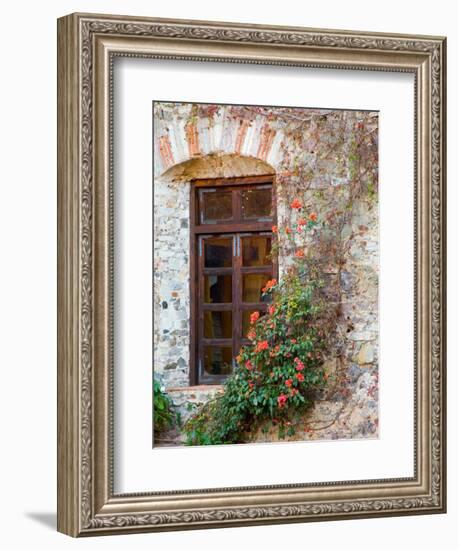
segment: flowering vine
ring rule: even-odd
[[[322,367],[326,336],[319,326],[318,320],[321,309],[315,298],[319,281],[309,279],[305,252],[298,248],[289,267],[279,281],[272,279],[267,282],[262,290],[264,299],[270,303],[265,311],[254,311],[250,317],[250,326],[247,336],[250,343],[242,347],[237,357],[237,367],[225,384],[224,393],[206,404],[184,427],[188,444],[218,444],[242,442],[264,422],[269,420],[279,426],[279,433],[291,435],[294,431],[291,420],[294,415],[303,414],[312,403],[312,391],[322,387],[326,384],[326,378]],[[313,212],[306,216],[302,202],[296,198],[290,204],[300,215],[298,222],[289,227],[278,228],[274,226],[271,230],[279,236],[286,235],[292,246],[297,236],[316,229],[318,225],[318,216]]]

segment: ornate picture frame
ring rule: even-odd
[[[58,19],[58,521],[58,530],[74,537],[139,532],[222,527],[446,512],[445,353],[445,87],[446,41],[444,37],[396,35],[335,30],[326,30],[89,14],[74,14]],[[113,60],[117,57],[130,57],[195,61],[401,72],[415,75],[415,301],[414,476],[407,478],[291,484],[231,488],[115,494],[113,487],[113,358],[113,234],[115,222],[112,205],[113,183]]]

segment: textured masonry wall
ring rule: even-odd
[[[190,344],[189,327],[190,308],[189,267],[190,242],[189,225],[189,206],[190,186],[188,182],[173,183],[158,179],[154,186],[154,333],[154,365],[155,373],[162,373],[168,387],[189,385],[189,348]]]
[[[317,428],[306,434],[308,438],[363,437],[376,435],[378,423],[378,290],[377,113],[372,112],[155,103],[154,118],[154,372],[168,388],[184,388],[189,385],[189,216],[190,180],[194,178],[242,176],[275,173],[276,181],[278,225],[289,225],[297,214],[288,206],[293,198],[299,195],[311,211],[317,211],[324,229],[311,238],[305,249],[313,257],[314,251],[329,292],[329,299],[338,305],[338,345],[327,361],[327,368],[333,382],[312,413]],[[280,273],[288,261],[286,246],[280,258]]]

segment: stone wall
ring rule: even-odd
[[[334,344],[325,363],[330,377],[327,393],[320,396],[316,410],[323,410],[323,422],[306,437],[376,437],[378,422],[378,249],[377,152],[378,116],[375,112],[331,110],[229,106],[169,103],[154,104],[154,371],[167,388],[186,388],[189,384],[189,216],[190,182],[193,178],[246,176],[258,174],[275,174],[278,224],[284,227],[294,222],[296,214],[289,206],[294,197],[300,197],[310,211],[318,212],[321,229],[305,245],[306,256],[318,266],[326,284],[327,300],[334,306],[335,325]],[[281,243],[280,274],[287,264],[290,244]]]
[[[172,182],[157,179],[154,186],[154,353],[154,369],[157,374],[162,373],[166,387],[189,386],[189,349],[190,345],[189,320],[190,315],[189,264],[190,245],[189,222],[189,206],[190,186],[188,182]]]

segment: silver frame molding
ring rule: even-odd
[[[446,40],[442,37],[396,35],[347,31],[85,14],[74,14],[58,19],[58,531],[75,536],[236,526],[445,512],[446,493],[445,400],[445,91]],[[380,71],[410,72],[415,75],[415,281],[415,475],[411,478],[271,486],[132,494],[113,494],[113,385],[112,284],[113,274],[112,151],[113,59],[117,56],[299,66]]]

